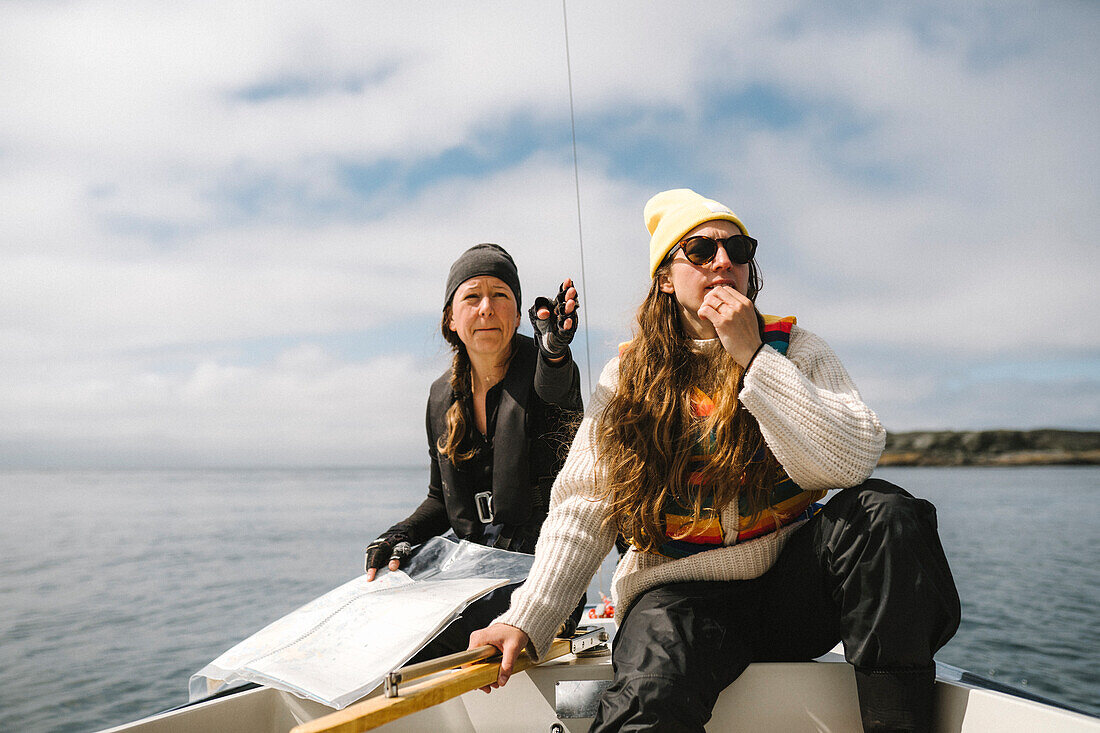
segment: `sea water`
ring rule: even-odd
[[[270,622],[362,572],[363,547],[388,526],[407,515],[424,496],[426,469],[416,468],[210,471],[0,471],[0,702],[0,728],[15,731],[94,731],[186,702],[188,676],[227,649]],[[941,661],[1100,715],[1100,467],[957,468],[883,469],[876,473],[937,504],[941,535],[963,602],[963,622],[956,636],[936,657]],[[610,584],[611,558],[589,589],[590,602]]]

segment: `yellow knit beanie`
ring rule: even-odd
[[[715,220],[725,220],[733,222],[744,234],[748,234],[743,224],[729,208],[713,200],[708,199],[688,188],[664,191],[653,196],[644,207],[644,217],[647,228],[651,235],[650,254],[650,271],[652,277],[659,265],[685,234],[704,222]]]

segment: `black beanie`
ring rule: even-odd
[[[472,247],[465,252],[451,265],[446,284],[446,295],[443,308],[451,302],[459,286],[464,282],[474,277],[485,275],[497,277],[505,283],[512,291],[519,310],[521,302],[521,291],[517,268],[511,256],[501,246],[490,243],[482,243]]]

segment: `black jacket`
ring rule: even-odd
[[[492,483],[494,522],[503,526],[494,546],[531,553],[549,506],[550,488],[564,460],[583,413],[579,371],[570,356],[560,365],[552,365],[540,356],[532,338],[516,334],[514,357],[502,381],[494,389],[501,389],[492,436]],[[437,441],[446,432],[445,415],[456,398],[450,386],[450,368],[431,387],[426,413],[426,424],[431,470],[427,497],[411,515],[388,531],[405,534],[414,546],[451,528],[459,538],[482,543],[484,529],[468,481],[462,481],[454,464],[438,454]]]

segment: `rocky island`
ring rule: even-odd
[[[928,431],[888,433],[885,450],[879,462],[879,466],[1024,466],[1047,465],[1100,465],[1100,431],[1086,431],[1042,429],[1035,430]]]

